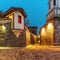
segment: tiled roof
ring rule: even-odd
[[[3,14],[4,17],[9,14],[16,11],[22,12],[21,13],[26,19],[27,16],[23,8],[20,8],[12,7],[5,12]]]

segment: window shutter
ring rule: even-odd
[[[21,17],[22,16],[18,15],[18,23],[21,23]]]

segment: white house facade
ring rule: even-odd
[[[11,19],[11,28],[14,29],[19,29],[24,30],[24,20],[26,16],[26,15],[23,9],[21,8],[15,8],[13,7],[11,8],[3,14],[4,16]]]
[[[47,20],[48,20],[53,17],[55,16],[59,16],[60,12],[60,0],[49,0],[48,5],[49,6],[49,10],[47,16]]]

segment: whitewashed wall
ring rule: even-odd
[[[15,12],[14,15],[14,29],[24,29],[24,16],[19,12]],[[22,18],[22,23],[18,23],[18,16],[19,14]]]
[[[58,7],[59,4],[60,7],[60,0],[56,0],[56,6],[52,5],[54,4],[53,0],[51,0],[50,3],[50,7],[49,11],[55,7]],[[59,2],[59,3],[58,4],[58,2]]]
[[[56,0],[56,6],[53,5],[54,3],[53,0],[50,0],[49,4],[50,3],[50,9],[49,10],[50,13],[47,15],[47,19],[48,19],[52,17],[55,15],[56,16],[56,15],[60,15],[60,0]],[[55,7],[56,7],[56,8]],[[55,8],[55,9],[54,8]],[[52,9],[53,9],[53,10]]]
[[[60,0],[57,0],[57,4],[60,9]]]
[[[56,0],[56,6],[52,5],[54,4],[53,0],[52,0],[48,3],[50,4],[50,8],[49,11],[55,7],[56,7],[60,8],[60,0]],[[60,14],[60,9],[58,9],[58,14]],[[57,12],[56,10],[55,13]]]
[[[57,1],[56,4],[57,2],[57,6],[56,7],[60,8],[60,0],[55,0]],[[58,9],[58,14],[60,14],[60,9]]]
[[[53,10],[53,0],[52,0],[48,3],[50,4],[50,7],[49,12],[52,8]]]

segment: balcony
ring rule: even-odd
[[[49,12],[47,15],[47,21],[53,18],[54,17],[60,17],[60,8],[54,8],[50,11]]]

